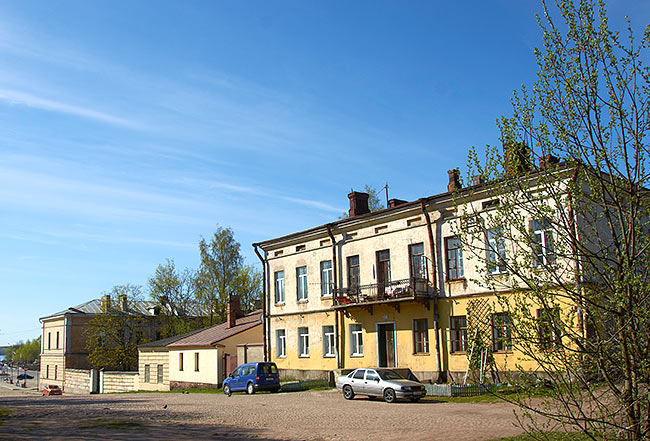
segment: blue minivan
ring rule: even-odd
[[[229,396],[234,392],[239,391],[245,391],[249,394],[255,393],[256,391],[265,390],[276,392],[280,390],[280,384],[277,366],[272,362],[258,362],[254,363],[248,363],[238,366],[222,383],[224,393]]]

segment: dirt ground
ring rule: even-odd
[[[249,396],[238,394],[228,397],[222,394],[140,393],[133,394],[41,396],[34,393],[0,388],[0,407],[11,411],[0,427],[0,439],[15,440],[49,439],[54,440],[310,440],[445,440],[462,441],[487,440],[522,433],[514,424],[513,408],[508,404],[455,403],[432,401],[395,403],[391,404],[359,397],[347,402],[338,391],[331,390],[273,394],[261,393]]]

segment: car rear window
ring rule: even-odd
[[[59,387],[55,385],[52,385],[48,387],[51,389],[59,389]]]
[[[353,378],[358,379],[364,379],[364,377],[366,370],[364,369],[358,369],[353,376]]]
[[[262,364],[261,366],[260,364],[261,373],[266,374],[277,374],[277,368],[275,364]]]

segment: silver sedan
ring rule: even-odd
[[[404,378],[396,372],[390,369],[359,368],[351,372],[347,375],[338,377],[336,384],[337,389],[342,391],[344,398],[351,400],[357,395],[366,395],[372,398],[377,397],[382,397],[386,402],[391,403],[398,399],[409,399],[415,402],[427,394],[424,385],[416,381],[408,380]]]

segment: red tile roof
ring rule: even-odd
[[[252,328],[262,325],[262,311],[258,310],[236,320],[236,325],[229,328],[227,323],[216,325],[169,344],[167,347],[176,347],[212,346],[229,337]]]

